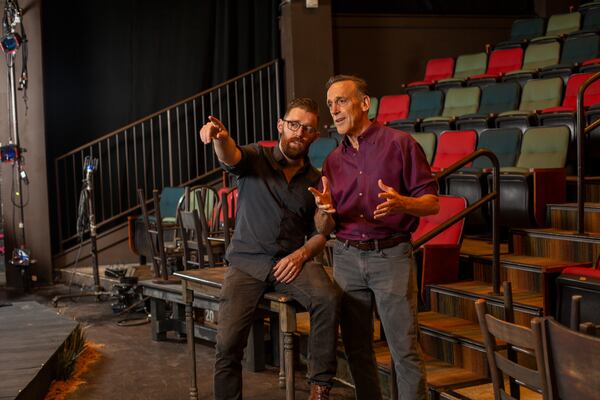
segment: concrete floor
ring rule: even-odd
[[[188,357],[185,342],[172,336],[163,342],[155,342],[151,340],[149,324],[130,327],[117,326],[117,321],[123,318],[114,315],[110,305],[112,301],[98,302],[93,298],[83,298],[76,301],[66,300],[59,302],[57,309],[59,313],[77,320],[85,327],[88,340],[105,345],[101,350],[102,357],[83,378],[88,382],[67,399],[74,400],[102,400],[111,398],[136,400],[167,399],[187,399],[189,391]],[[278,369],[270,368],[264,371],[256,373],[244,371],[244,398],[248,400],[272,400],[285,398],[285,392],[278,387]],[[211,343],[198,341],[197,350],[197,370],[199,399],[212,399],[212,368],[214,361],[214,349]],[[34,301],[53,307],[50,300],[56,295],[68,293],[68,287],[61,284],[46,288],[36,289],[34,293],[25,295],[14,293],[0,287],[0,302]],[[300,370],[296,376],[296,398],[300,400],[308,398],[309,387],[304,376],[305,371]],[[353,389],[337,384],[331,394],[331,399],[354,399]]]

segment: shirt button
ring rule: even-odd
[[[364,194],[361,192],[357,195],[362,196]]]
[[[362,214],[360,214],[360,218],[364,218],[364,215]]]
[[[361,234],[361,237],[364,238],[367,236],[365,234]]]
[[[359,171],[359,175],[362,175],[364,173],[361,171]]]

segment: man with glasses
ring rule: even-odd
[[[214,399],[242,399],[242,380],[241,363],[243,352],[258,303],[266,290],[273,290],[290,295],[310,312],[310,326],[308,372],[311,385],[310,400],[327,399],[336,369],[336,342],[339,294],[321,265],[309,261],[323,250],[327,238],[316,231],[313,218],[316,208],[314,200],[307,188],[319,182],[321,175],[310,163],[307,156],[310,145],[318,138],[318,106],[312,99],[300,98],[290,102],[284,117],[278,120],[277,127],[280,137],[278,145],[273,148],[265,148],[256,144],[237,146],[224,125],[212,115],[199,132],[204,144],[213,143],[216,154],[224,170],[237,176],[239,194],[235,231],[225,257],[229,265],[220,297],[214,382]]]
[[[410,135],[370,121],[368,115],[370,101],[366,82],[358,77],[339,75],[331,78],[327,83],[327,103],[337,131],[345,137],[342,142],[325,160],[320,191],[310,187],[320,211],[315,216],[318,231],[327,234],[335,229],[336,239],[333,250],[334,279],[343,291],[340,316],[341,332],[356,391],[356,398],[360,400],[377,400],[382,398],[373,348],[373,307],[376,306],[394,362],[399,398],[405,400],[422,400],[426,398],[424,365],[417,340],[417,292],[415,268],[410,241],[411,233],[417,228],[419,217],[438,213],[437,183],[433,178],[423,150]]]

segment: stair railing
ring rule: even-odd
[[[153,189],[161,190],[167,186],[187,186],[211,175],[219,165],[212,149],[200,143],[198,131],[209,115],[217,116],[228,127],[237,143],[242,145],[262,140],[273,140],[279,135],[274,128],[281,113],[281,84],[278,60],[274,60],[114,131],[54,159],[56,217],[59,252],[77,243],[77,206],[82,177],[83,160],[87,157],[98,160],[98,175],[95,202],[97,206],[97,228],[105,230],[125,221],[139,206],[136,196],[137,189],[142,187],[146,199],[150,199]]]
[[[600,118],[587,126],[584,113],[584,94],[586,89],[594,82],[600,78],[600,72],[597,72],[586,80],[580,87],[577,95],[576,124],[577,156],[577,234],[585,234],[584,210],[585,196],[584,180],[585,172],[584,138],[593,130],[600,125]]]
[[[417,248],[444,231],[460,220],[483,206],[490,201],[492,202],[492,236],[493,248],[492,271],[492,295],[501,296],[500,287],[500,237],[499,226],[497,220],[499,216],[500,208],[499,183],[499,162],[497,157],[494,153],[487,149],[483,148],[474,152],[453,164],[435,176],[439,182],[450,174],[451,174],[475,159],[485,155],[493,163],[492,176],[492,191],[466,208],[422,236],[418,239],[412,242],[413,248]]]

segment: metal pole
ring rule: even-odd
[[[20,141],[18,130],[17,103],[16,98],[15,60],[15,53],[7,54],[9,94],[10,126],[10,141],[14,143],[18,153],[15,162],[16,174],[16,178],[18,182],[18,191],[16,194],[18,199],[19,215],[20,220],[17,225],[20,231],[21,241],[20,246],[25,249],[26,245],[26,239],[24,225],[24,215],[22,191]]]
[[[86,190],[88,194],[87,199],[88,214],[90,234],[91,255],[93,272],[94,286],[94,291],[98,292],[102,290],[100,286],[98,257],[97,244],[97,236],[95,218],[94,196],[93,181],[93,173],[95,168],[94,159],[90,158],[90,161],[86,169]]]

